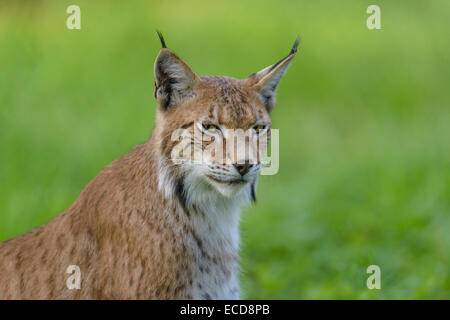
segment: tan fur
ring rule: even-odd
[[[87,185],[78,198],[68,209],[48,223],[26,234],[0,244],[0,299],[177,299],[218,298],[223,297],[200,279],[214,279],[219,289],[237,271],[238,249],[227,237],[210,239],[207,230],[218,228],[208,217],[209,212],[194,203],[184,204],[176,194],[165,193],[158,185],[158,174],[162,159],[170,159],[170,153],[176,142],[170,140],[171,133],[178,128],[185,127],[192,131],[198,119],[206,119],[216,112],[220,124],[227,128],[250,129],[257,119],[270,126],[269,112],[273,105],[265,106],[259,94],[266,78],[287,66],[293,57],[292,53],[268,73],[267,69],[244,80],[225,77],[198,76],[174,53],[168,49],[162,49],[155,64],[157,108],[157,120],[151,138],[103,169],[98,176]],[[158,71],[158,63],[169,56],[175,59],[176,67],[180,66],[187,75],[171,93],[170,105],[166,106],[168,95],[161,90],[163,83],[167,66]],[[69,265],[78,265],[81,271],[81,289],[68,289],[66,282],[70,274],[65,273]],[[171,176],[179,180],[183,177],[176,166],[166,163]],[[229,292],[238,298],[239,287],[233,284]]]

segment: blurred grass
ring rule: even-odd
[[[203,1],[128,1],[127,5],[106,1],[76,1],[81,8],[82,30],[70,30],[65,27],[66,7],[74,2],[65,1],[0,1],[0,241],[23,233],[46,222],[68,207],[88,182],[106,165],[148,138],[154,121],[155,104],[152,95],[152,65],[159,48],[155,27],[163,31],[169,47],[181,55],[200,74],[217,74],[243,78],[285,56],[298,32],[303,36],[300,52],[278,89],[278,102],[273,114],[273,126],[280,129],[280,170],[277,175],[260,177],[258,203],[244,212],[242,220],[242,282],[245,298],[330,299],[411,299],[450,298],[449,256],[450,252],[450,140],[449,41],[450,1],[377,1],[381,7],[382,30],[368,31],[365,23],[368,1],[234,1],[221,2]],[[382,290],[367,290],[365,269],[372,264],[380,265],[382,274]]]

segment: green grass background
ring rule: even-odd
[[[244,298],[295,299],[383,299],[450,298],[449,256],[450,252],[450,60],[450,1],[419,1],[237,1],[56,1],[0,1],[0,241],[16,236],[48,221],[69,206],[88,182],[106,165],[148,138],[154,123],[155,103],[152,97],[152,65],[160,46],[154,30],[162,29],[169,47],[177,52],[200,74],[226,75],[242,78],[286,56],[298,32],[303,38],[299,53],[279,87],[277,105],[272,115],[274,128],[280,128],[280,169],[277,175],[260,177],[257,205],[245,210],[242,219],[242,284]],[[366,7],[374,3],[380,4],[382,30],[368,30],[366,26]],[[75,3],[81,7],[81,30],[68,30],[65,25],[67,6]],[[382,290],[368,290],[366,268],[372,264],[380,265],[382,275]]]

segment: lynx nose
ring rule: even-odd
[[[250,169],[253,165],[250,161],[246,160],[243,164],[242,162],[233,164],[234,166],[238,171],[241,175],[242,176],[244,176]]]

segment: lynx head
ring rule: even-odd
[[[188,64],[175,53],[167,48],[161,34],[158,32],[163,47],[157,57],[154,66],[154,96],[157,101],[157,116],[155,133],[159,142],[160,153],[159,166],[159,189],[165,190],[166,196],[176,195],[185,207],[202,200],[209,201],[214,197],[226,200],[230,198],[255,199],[256,180],[261,168],[261,156],[265,149],[271,133],[271,124],[270,115],[275,103],[275,93],[278,85],[295,55],[299,41],[297,39],[288,55],[276,63],[242,80],[223,76],[198,76]]]

